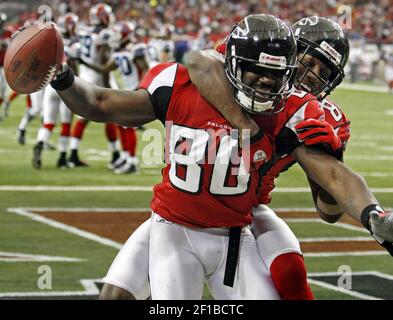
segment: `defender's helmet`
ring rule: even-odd
[[[75,33],[76,27],[79,19],[77,15],[73,13],[67,13],[64,15],[59,17],[58,22],[58,26],[60,31],[64,34],[68,33],[70,35],[74,35]]]
[[[131,41],[134,41],[134,35],[135,27],[133,23],[126,21],[121,21],[116,23],[112,29],[108,43],[111,48],[116,49],[126,44]]]
[[[254,113],[268,112],[271,113],[279,112],[278,107],[282,99],[289,95],[292,89],[296,68],[296,41],[292,31],[283,21],[271,15],[264,14],[248,15],[235,26],[228,38],[227,42],[225,64],[225,70],[228,78],[234,87],[234,91],[235,98],[239,104],[249,112]],[[270,88],[265,90],[254,88],[243,81],[243,76],[248,70],[261,76],[274,80],[274,88]]]
[[[349,55],[349,43],[345,36],[341,27],[335,22],[326,18],[314,16],[305,18],[297,22],[291,27],[296,37],[299,57],[298,61],[305,71],[298,74],[295,81],[295,86],[310,92],[320,99],[325,97],[341,83],[345,75],[344,68],[347,62]],[[326,65],[331,71],[330,75],[325,77],[314,73],[304,59],[308,55],[314,57]],[[311,88],[303,82],[307,75],[311,75],[314,79],[319,81],[320,85],[315,85]]]
[[[109,26],[113,19],[112,8],[108,5],[103,3],[99,3],[91,7],[89,14],[89,19],[91,24],[94,25],[100,25]]]

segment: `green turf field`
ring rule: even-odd
[[[0,123],[0,297],[7,293],[40,292],[83,292],[87,289],[81,284],[81,279],[99,279],[104,276],[117,252],[117,248],[83,238],[77,235],[8,211],[9,208],[148,208],[151,196],[151,191],[38,191],[29,190],[28,186],[151,186],[160,181],[160,166],[142,166],[139,175],[115,175],[106,168],[110,155],[107,150],[103,125],[90,123],[81,146],[81,158],[90,164],[89,168],[62,170],[56,168],[57,151],[45,150],[43,157],[43,168],[38,172],[31,167],[32,150],[40,120],[36,118],[28,128],[26,146],[18,145],[16,141],[16,127],[24,112],[25,96],[19,96],[11,106],[10,116]],[[333,95],[333,100],[340,105],[351,120],[352,133],[345,157],[346,164],[363,175],[371,188],[384,188],[375,194],[385,207],[393,207],[393,137],[393,96],[384,93],[338,90]],[[393,281],[393,259],[386,255],[320,257],[306,256],[306,264],[309,272],[319,279],[320,273],[337,272],[340,266],[347,265],[354,272],[373,271],[383,273],[386,284]],[[289,222],[296,235],[302,239],[321,237],[368,237],[365,233],[314,222]],[[277,192],[273,196],[272,208],[312,208],[311,195],[307,192],[289,193]],[[367,297],[338,291],[334,285],[324,285],[317,281],[311,284],[317,299],[354,299]],[[277,183],[278,187],[304,187],[308,185],[300,167],[296,166],[280,177]],[[40,290],[37,286],[40,276],[37,269],[42,265],[49,265],[52,271],[52,290]],[[5,259],[13,254],[53,257],[75,258],[71,261],[22,261],[16,259]],[[367,280],[362,273],[353,277],[354,290]],[[378,282],[370,275],[369,287]],[[58,131],[57,129],[51,140],[56,144]],[[160,123],[152,123],[148,127],[160,127]],[[372,297],[375,291],[362,291]],[[144,143],[140,143],[138,149],[140,155]],[[16,186],[27,187],[20,191],[15,190]],[[137,132],[140,139],[143,133]],[[381,298],[390,298],[388,294]]]

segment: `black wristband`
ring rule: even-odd
[[[370,214],[371,211],[376,211],[380,212],[382,210],[383,212],[383,209],[377,204],[372,204],[363,209],[363,210],[361,214],[361,222],[365,228],[371,232],[371,229],[369,224]]]
[[[74,73],[72,69],[71,68],[67,66],[65,71],[57,76],[56,79],[51,81],[50,84],[55,90],[60,91],[68,89],[73,83],[75,79]]]

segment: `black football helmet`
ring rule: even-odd
[[[234,88],[234,96],[238,103],[250,113],[272,113],[279,112],[279,102],[290,94],[296,72],[296,56],[297,52],[296,41],[292,31],[283,21],[271,15],[265,14],[257,14],[248,16],[236,24],[228,38],[226,47],[225,64],[225,70],[228,78]],[[243,76],[247,71],[274,79],[274,87],[267,90],[258,89],[246,84],[243,80]]]
[[[295,86],[311,93],[320,99],[324,98],[342,82],[345,75],[344,68],[347,62],[349,55],[349,43],[345,36],[341,27],[335,22],[326,18],[315,16],[304,18],[297,22],[291,27],[295,35],[297,41],[298,55],[298,63],[304,68],[304,72],[298,72],[295,82]],[[311,70],[304,58],[306,55],[310,55],[325,64],[331,71],[330,75],[325,77],[318,75]],[[304,80],[309,73],[321,83],[317,84],[315,82],[312,88],[306,85]]]

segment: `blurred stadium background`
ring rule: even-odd
[[[94,298],[97,294],[96,284],[105,274],[122,243],[136,226],[147,218],[152,186],[160,180],[161,165],[150,166],[142,164],[137,175],[115,175],[105,167],[110,156],[103,135],[104,127],[98,124],[91,125],[82,144],[81,155],[91,167],[62,170],[56,168],[56,152],[45,151],[42,170],[38,171],[31,168],[32,149],[40,123],[36,120],[28,127],[26,145],[18,145],[16,139],[16,127],[24,113],[25,97],[19,96],[12,105],[8,115],[0,124],[0,298],[71,297]],[[351,9],[350,20],[341,20],[352,25],[346,31],[352,45],[345,82],[332,94],[332,99],[339,104],[351,120],[352,134],[345,158],[347,164],[362,175],[385,207],[393,208],[393,143],[393,95],[389,94],[385,78],[386,60],[393,52],[393,1],[332,0],[328,1],[293,0],[283,1],[219,1],[177,0],[171,1],[115,0],[106,2],[112,6],[117,20],[132,20],[136,22],[138,34],[146,39],[154,36],[165,22],[175,26],[176,59],[181,62],[185,59],[188,50],[196,48],[212,48],[222,40],[240,18],[251,13],[271,13],[291,23],[311,14],[339,20],[340,5]],[[298,166],[279,177],[277,190],[273,194],[272,207],[278,210],[301,240],[313,289],[317,299],[393,299],[393,262],[390,257],[373,245],[372,240],[351,221],[344,221],[339,225],[331,226],[318,221],[312,212],[312,201],[303,172]],[[77,13],[82,21],[88,18],[89,9],[95,1],[1,1],[0,11],[7,14],[6,27],[14,31],[27,20],[38,18],[37,10],[40,5],[47,4],[52,8],[55,17],[70,11]],[[349,266],[353,273],[351,291],[337,287],[338,272],[342,266]],[[52,270],[52,289],[40,290],[37,285],[41,275],[39,267],[47,264]],[[143,132],[138,132],[138,157],[147,141],[142,141]],[[161,129],[159,122],[147,126]],[[58,136],[56,131],[52,138],[54,144]]]

